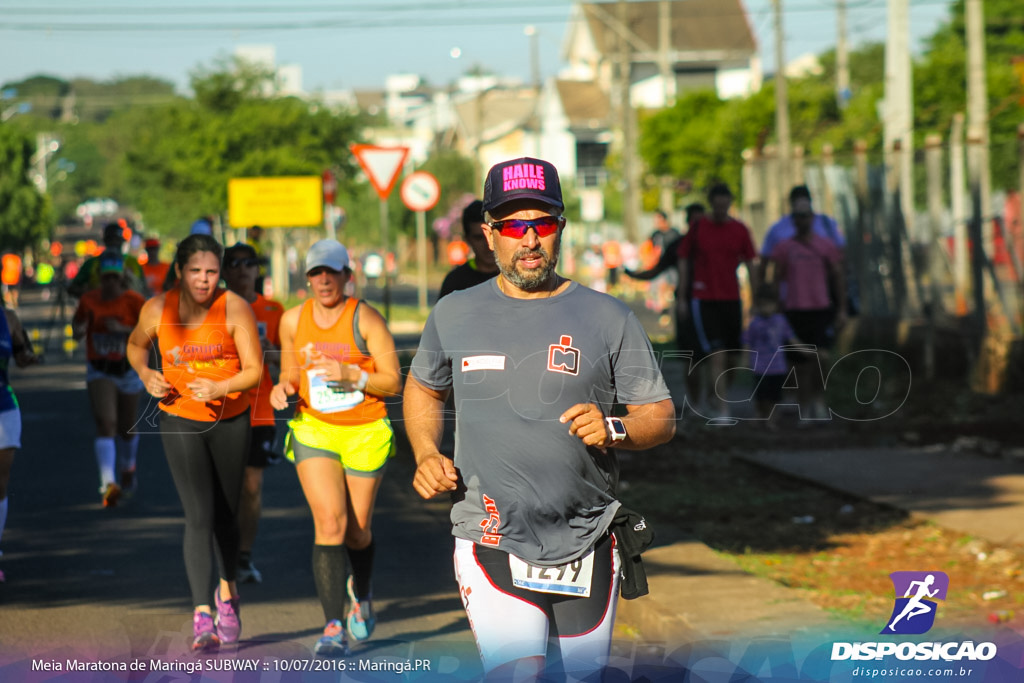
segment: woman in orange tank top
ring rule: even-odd
[[[394,452],[393,436],[383,400],[401,391],[401,376],[393,339],[382,316],[370,306],[344,293],[352,277],[347,249],[335,240],[321,240],[310,247],[305,263],[312,299],[286,312],[280,322],[281,376],[271,395],[272,406],[280,411],[288,405],[289,397],[299,394],[295,418],[291,421],[286,454],[294,463],[314,520],[313,574],[327,625],[314,650],[318,656],[344,656],[348,650],[345,629],[360,641],[369,637],[374,627],[371,580],[374,546],[370,519],[387,459]],[[346,556],[352,568],[346,584]],[[350,605],[345,613],[346,592]]]
[[[246,300],[219,287],[222,247],[209,235],[191,235],[179,244],[175,262],[178,285],[148,301],[141,310],[139,322],[128,339],[128,359],[151,395],[160,399],[160,433],[171,474],[183,506],[185,518],[184,560],[193,598],[194,651],[214,649],[222,642],[237,642],[241,630],[236,582],[239,548],[238,506],[249,445],[249,390],[258,383],[261,370],[261,350],[254,315]],[[217,614],[214,621],[210,604],[210,580],[214,559],[210,551],[211,539],[217,543],[220,581],[213,593]],[[155,342],[160,350],[160,370],[148,367],[149,353]]]

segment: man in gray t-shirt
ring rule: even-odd
[[[427,321],[405,390],[404,418],[417,463],[414,487],[424,499],[446,492],[453,493],[452,525],[456,541],[455,564],[466,608],[488,673],[524,665],[542,671],[549,633],[554,636],[563,662],[573,660],[574,676],[607,656],[617,595],[619,560],[607,531],[619,506],[615,492],[618,468],[613,447],[638,450],[664,443],[674,435],[674,407],[645,332],[625,304],[555,274],[564,220],[557,171],[549,162],[526,158],[500,163],[489,171],[484,190],[485,233],[500,270],[498,278],[441,299]],[[453,393],[457,420],[454,460],[439,451],[444,405],[449,393]],[[610,418],[614,404],[625,405],[626,415]]]

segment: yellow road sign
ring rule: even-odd
[[[310,227],[322,225],[323,219],[322,177],[318,176],[307,176],[240,178],[230,179],[228,185],[228,223],[234,228],[250,227],[254,225],[265,227]]]

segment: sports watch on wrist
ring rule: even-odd
[[[627,436],[627,432],[624,424],[620,418],[614,417],[607,417],[605,420],[608,430],[611,436],[611,442],[614,443],[625,440]]]

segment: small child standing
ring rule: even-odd
[[[781,400],[783,388],[790,369],[783,347],[789,344],[799,343],[786,318],[779,310],[778,292],[774,284],[764,283],[757,288],[754,304],[754,315],[743,335],[744,347],[754,352],[754,369],[757,379],[755,394],[756,409],[758,418],[765,421],[766,428],[771,431],[778,430],[773,415],[773,408]]]

